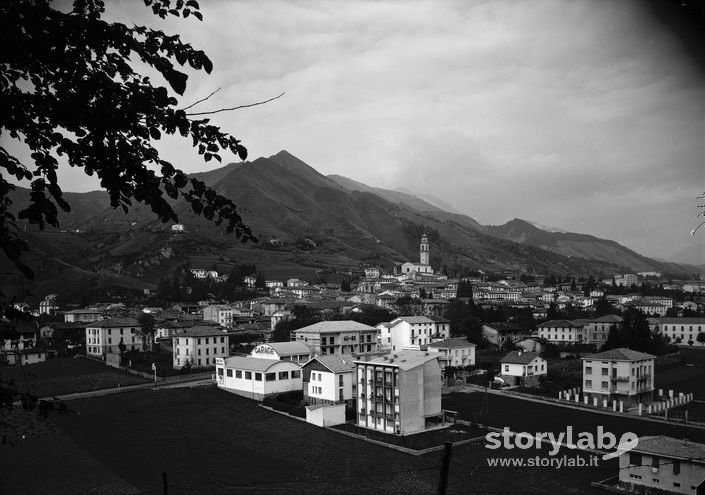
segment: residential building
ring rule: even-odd
[[[85,330],[86,336],[86,355],[105,359],[107,354],[120,354],[120,342],[124,345],[126,350],[144,350],[144,343],[141,334],[141,326],[138,320],[134,318],[111,318],[106,320],[94,321],[87,325]]]
[[[424,431],[428,426],[440,423],[442,419],[441,398],[441,372],[437,354],[417,351],[403,351],[367,361],[355,360],[358,392],[356,425],[392,434],[403,435]]]
[[[550,343],[544,339],[536,337],[527,337],[516,342],[515,347],[519,350],[527,352],[534,352],[540,354],[545,351],[547,347]]]
[[[72,310],[64,312],[64,322],[92,322],[101,320],[105,319],[104,313],[102,310],[89,308],[82,309]]]
[[[273,313],[270,317],[270,322],[271,330],[274,331],[277,324],[282,321],[287,321],[294,316],[291,311],[285,310],[280,310],[282,311],[277,311]]]
[[[500,360],[500,376],[506,382],[512,385],[534,386],[539,384],[539,377],[547,375],[547,361],[535,352],[512,351]]]
[[[301,370],[299,365],[292,361],[256,358],[249,356],[233,356],[226,358],[217,358],[215,362],[217,386],[222,389],[251,399],[260,400],[269,395],[302,389]]]
[[[618,348],[583,357],[583,393],[591,398],[595,397],[601,401],[605,399],[624,401],[627,406],[642,402],[651,402],[654,388],[654,364],[655,356],[625,348]]]
[[[653,331],[669,338],[671,342],[686,344],[691,341],[697,344],[697,335],[705,331],[705,318],[701,317],[682,317],[680,318],[668,317],[662,318],[649,318],[648,321]]]
[[[300,365],[309,361],[313,356],[310,348],[305,343],[293,341],[291,342],[273,342],[265,344],[260,344],[254,347],[251,352],[251,356],[256,358],[278,360],[285,360],[294,362]]]
[[[217,358],[225,358],[229,356],[229,335],[225,329],[219,327],[205,326],[196,326],[179,333],[172,337],[173,355],[173,369],[179,369],[185,366],[190,366],[194,368],[215,366]]]
[[[312,405],[325,404],[338,404],[343,403],[352,408],[355,403],[357,389],[355,377],[355,367],[354,358],[350,355],[327,355],[323,356],[316,356],[302,365],[302,374],[304,397]]]
[[[440,355],[438,359],[442,370],[449,366],[460,368],[464,368],[467,366],[474,366],[476,361],[475,356],[476,345],[468,341],[464,338],[451,338],[435,342],[428,344],[427,349],[430,354],[437,353]]]
[[[224,327],[232,327],[234,318],[236,313],[233,307],[223,304],[219,304],[215,305],[210,305],[203,308],[203,319],[206,320],[215,322]]]
[[[513,325],[501,322],[494,322],[483,325],[482,330],[483,337],[490,343],[501,349],[512,346],[518,341],[528,336],[529,333]]]
[[[364,269],[365,277],[366,278],[379,278],[380,276],[380,271],[379,267],[367,267]]]
[[[349,354],[356,355],[377,352],[377,328],[350,320],[341,320],[339,321],[322,321],[294,331],[295,340],[306,344],[312,351],[314,355],[341,354]]]
[[[537,326],[538,332],[538,336],[554,344],[574,344],[583,343],[585,339],[584,330],[584,325],[581,323],[575,323],[568,320],[551,320]]]
[[[610,329],[614,326],[618,329],[623,325],[623,318],[617,315],[606,315],[601,317],[590,320],[583,325],[583,337],[585,343],[594,345],[599,349],[604,345],[608,337]]]
[[[638,437],[638,443],[632,450],[619,456],[619,486],[628,493],[665,493],[690,494],[701,493],[705,485],[705,444],[660,435]]]
[[[433,342],[448,338],[450,334],[450,323],[444,319],[437,320],[424,316],[403,316],[386,323],[382,323],[376,326],[380,333],[379,337],[381,348],[390,350],[393,352],[400,350],[425,350],[425,346]]]

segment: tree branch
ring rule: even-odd
[[[266,100],[250,104],[242,105],[234,107],[229,108],[225,108],[212,111],[191,113],[186,113],[187,116],[209,115],[227,111],[231,111],[246,108],[262,105],[272,101],[276,100],[285,95],[285,91],[279,95],[275,97],[270,98]]]
[[[182,109],[184,111],[189,109],[207,100],[211,97],[216,93],[222,89],[221,86],[204,98],[199,100],[188,106]]]

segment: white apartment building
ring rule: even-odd
[[[555,344],[560,344],[583,343],[585,339],[583,324],[576,324],[568,320],[551,320],[538,325],[538,337]]]
[[[141,326],[136,318],[112,318],[111,319],[103,320],[90,323],[86,328],[86,354],[89,356],[98,357],[104,360],[108,353],[115,354],[119,354],[120,350],[118,345],[122,342],[125,346],[125,351],[134,350],[144,351],[144,347],[140,332]]]
[[[688,317],[678,318],[666,317],[664,318],[649,318],[648,320],[652,330],[663,335],[664,337],[668,337],[672,343],[676,343],[687,344],[690,340],[697,344],[697,335],[705,331],[705,318],[701,317]]]
[[[338,404],[345,403],[350,406],[354,406],[357,390],[355,376],[355,365],[352,355],[326,355],[324,356],[317,356],[302,365],[304,397],[312,404]]]
[[[619,400],[631,405],[640,402],[651,402],[654,388],[654,356],[625,348],[617,348],[583,357],[583,392],[590,397],[596,397],[600,400]]]
[[[380,333],[380,347],[389,350],[393,352],[403,350],[419,350],[431,343],[439,340],[443,340],[449,337],[450,333],[450,322],[443,320],[436,321],[430,317],[422,316],[403,316],[386,323],[381,323],[376,326]]]
[[[442,420],[441,397],[441,372],[437,354],[417,351],[403,351],[367,361],[355,360],[358,392],[356,425],[392,434],[403,435],[424,431],[428,426],[439,424]]]
[[[217,327],[196,326],[186,330],[172,337],[173,353],[173,368],[178,369],[188,365],[192,367],[206,367],[215,366],[217,358],[225,358],[229,356],[229,335],[225,329]]]

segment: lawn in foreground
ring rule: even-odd
[[[414,456],[332,432],[258,407],[255,402],[212,388],[150,390],[70,401],[69,406],[77,412],[73,416],[53,418],[61,430],[125,483],[147,493],[161,493],[162,471],[167,472],[171,493],[356,493],[401,493],[430,494],[436,492],[441,452]],[[506,456],[532,457],[547,452],[488,450],[481,442],[454,447],[449,480],[449,494],[494,492],[517,493],[601,493],[588,484],[616,473],[615,461],[595,468],[488,468],[487,457]]]
[[[661,434],[678,438],[688,437],[692,441],[705,443],[705,430],[688,429],[681,425],[674,425],[641,420],[630,415],[618,416],[597,413],[586,410],[561,407],[548,402],[544,403],[525,400],[507,395],[487,394],[487,423],[491,426],[502,428],[508,426],[512,431],[533,433],[540,432],[553,432],[557,434],[565,431],[570,425],[577,438],[578,432],[589,432],[595,434],[598,425],[604,426],[604,430],[621,436],[625,432],[633,432],[640,436]],[[479,418],[485,394],[481,392],[460,393],[456,392],[443,396],[443,408],[459,411],[461,419]]]
[[[14,379],[19,392],[27,392],[40,397],[62,395],[77,392],[81,392],[146,383],[151,380],[107,366],[103,363],[82,357],[75,358],[55,358],[42,363],[28,365],[0,366],[0,376],[4,380]]]

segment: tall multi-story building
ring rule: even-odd
[[[378,329],[352,320],[342,320],[340,321],[322,321],[294,331],[295,341],[304,343],[311,349],[314,355],[345,354],[358,355],[377,351],[377,337]]]
[[[641,402],[650,402],[653,396],[654,384],[654,368],[655,356],[625,348],[618,348],[583,357],[583,393],[589,397],[595,397],[602,401],[603,399],[623,401],[627,404],[631,405]]]
[[[441,372],[437,354],[417,351],[402,351],[367,361],[355,360],[358,393],[356,425],[392,434],[403,435],[424,431],[428,426],[442,423],[441,394]]]

